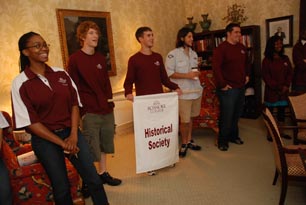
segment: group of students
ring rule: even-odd
[[[65,152],[70,154],[69,159],[78,171],[83,181],[83,186],[92,198],[93,203],[101,205],[109,203],[103,186],[103,182],[115,186],[121,184],[121,180],[110,176],[106,169],[106,153],[114,153],[114,116],[113,112],[114,104],[107,100],[112,98],[112,90],[107,71],[106,58],[96,50],[101,33],[97,24],[91,21],[85,21],[80,23],[77,29],[77,38],[82,48],[70,56],[67,71],[47,65],[49,50],[49,44],[38,34],[34,32],[29,32],[21,36],[18,43],[20,54],[20,74],[14,79],[11,90],[14,128],[19,129],[24,129],[32,135],[32,144],[33,150],[49,176],[52,185],[55,204],[72,204],[69,185],[65,163]],[[178,93],[179,97],[179,107],[181,142],[180,157],[185,157],[188,149],[195,150],[201,150],[201,146],[197,145],[192,138],[192,118],[199,115],[201,104],[202,87],[199,80],[200,72],[192,70],[198,67],[198,60],[196,52],[192,50],[193,38],[193,31],[187,28],[183,28],[178,31],[175,49],[168,53],[164,66],[162,55],[152,51],[154,40],[153,31],[148,27],[140,27],[136,32],[136,38],[142,49],[129,59],[127,73],[124,85],[126,99],[133,101],[133,85],[135,85],[136,95],[142,95],[162,93],[164,86]],[[79,126],[80,115],[82,124],[81,132]],[[184,91],[196,90],[196,92],[186,92]]]
[[[20,37],[18,44],[20,53],[20,73],[14,80],[12,84],[12,102],[14,126],[18,129],[23,128],[32,135],[32,145],[34,152],[48,174],[52,185],[55,204],[60,205],[67,205],[72,204],[69,185],[65,163],[65,152],[70,154],[69,159],[75,167],[82,178],[83,186],[92,198],[93,203],[98,205],[109,204],[103,185],[105,183],[115,186],[121,184],[121,180],[113,177],[106,170],[106,154],[114,152],[114,104],[107,100],[112,98],[112,90],[107,71],[106,58],[96,50],[101,33],[97,24],[91,21],[82,21],[77,28],[77,38],[82,48],[70,56],[67,71],[47,65],[49,50],[49,46],[40,34],[32,32],[27,33]],[[133,101],[133,85],[135,85],[136,95],[143,95],[163,93],[163,86],[177,92],[179,96],[179,107],[181,146],[179,153],[179,157],[185,157],[188,149],[195,150],[201,150],[201,146],[197,145],[192,138],[192,118],[198,116],[200,112],[202,89],[199,79],[200,72],[192,70],[198,67],[198,58],[196,52],[192,50],[193,38],[193,31],[188,28],[183,28],[178,31],[175,49],[169,52],[164,63],[161,55],[153,51],[154,37],[152,30],[148,27],[139,27],[134,35],[141,46],[140,51],[130,57],[124,86],[126,99]],[[213,55],[213,67],[220,104],[219,136],[218,147],[221,151],[226,151],[229,147],[228,143],[244,144],[239,135],[238,122],[244,101],[244,86],[249,80],[250,68],[246,48],[239,41],[241,34],[240,25],[231,23],[226,28],[227,40],[216,48]],[[276,64],[287,68],[291,63],[285,58],[281,58],[284,62]],[[288,92],[285,86],[276,93]],[[275,52],[282,55],[281,51],[274,50],[273,59],[280,59],[275,57]],[[263,70],[266,66],[268,59],[263,61]],[[273,43],[274,49],[278,48],[277,43]],[[79,125],[80,118],[82,126],[80,131]]]
[[[20,74],[13,80],[11,92],[12,98],[13,122],[15,129],[24,129],[32,135],[32,148],[45,170],[51,182],[55,205],[66,205],[73,204],[70,192],[70,187],[65,162],[65,154],[70,154],[69,159],[77,170],[83,181],[82,190],[86,189],[87,193],[91,196],[93,203],[99,205],[109,204],[103,185],[105,183],[115,186],[121,184],[121,180],[113,177],[106,171],[106,154],[114,152],[114,131],[115,127],[113,110],[114,106],[113,102],[108,102],[112,97],[112,90],[107,70],[106,60],[104,56],[96,50],[101,33],[97,24],[91,21],[83,21],[77,26],[77,38],[82,48],[70,56],[67,71],[47,65],[50,45],[46,43],[42,36],[34,32],[29,32],[21,36],[18,43],[20,54]],[[182,91],[176,83],[171,82],[165,69],[161,55],[152,51],[154,38],[152,30],[147,27],[141,27],[136,32],[136,39],[141,43],[141,50],[129,59],[127,75],[124,85],[126,98],[132,101],[133,97],[132,88],[135,83],[136,95],[163,93],[163,85],[178,92],[179,96],[183,96]],[[188,43],[187,49],[181,49],[188,55],[196,55],[189,47],[192,45],[192,32],[184,28],[180,35],[181,47]],[[192,149],[197,150],[201,148],[190,139],[190,112],[183,122],[185,126],[185,145]],[[201,88],[198,78],[199,72],[189,72],[185,77],[190,79],[197,84],[183,87],[187,89]],[[191,61],[187,57],[188,62],[184,62],[188,69],[192,62],[192,67],[197,67],[197,58],[193,57]],[[8,175],[1,160],[1,173]],[[9,193],[9,186],[5,184],[5,191],[0,194]],[[197,111],[191,115],[198,115],[200,107],[198,102]],[[169,64],[175,64],[169,56]],[[198,100],[201,96],[201,92],[195,96]],[[10,200],[4,199],[7,203],[11,204]],[[191,108],[192,104],[184,105]],[[175,75],[174,69],[171,75]]]

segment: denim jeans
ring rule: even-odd
[[[0,158],[0,205],[12,205],[12,197],[10,185],[8,173],[8,171],[1,157]]]
[[[59,146],[36,135],[32,135],[32,146],[34,151],[41,163],[45,169],[50,180],[52,185],[55,204],[58,205],[73,205],[70,192],[70,186],[67,174],[67,171],[65,163],[65,156],[62,148]],[[69,157],[69,159],[76,169],[85,183],[88,185],[89,190],[92,200],[95,205],[103,205],[108,204],[107,197],[101,180],[97,173],[93,163],[93,158],[89,150],[89,146],[79,131],[78,132],[78,140],[77,145],[80,150],[76,156]],[[70,127],[63,130],[55,133],[58,136],[63,139],[67,138],[70,133]]]
[[[219,138],[218,140],[219,144],[229,143],[228,142],[229,140],[233,140],[239,138],[239,133],[238,122],[243,110],[245,95],[244,96],[245,91],[244,88],[234,88],[226,91],[220,90],[222,89],[217,89],[217,94],[219,99],[220,105],[219,129]]]

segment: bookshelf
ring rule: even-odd
[[[240,42],[247,47],[248,55],[248,59],[250,60],[251,66],[250,82],[246,86],[247,91],[245,100],[246,99],[243,113],[242,117],[255,119],[260,115],[261,111],[262,100],[261,83],[261,60],[260,37],[260,27],[257,25],[247,26],[241,27],[241,35]],[[214,86],[214,84],[205,85],[204,79],[207,74],[212,75],[212,60],[213,50],[221,43],[226,40],[226,32],[223,28],[222,30],[209,31],[205,31],[200,33],[195,33],[194,40],[193,49],[197,52],[198,56],[199,63],[199,67],[201,71],[202,78],[202,83],[204,86],[203,97],[202,101],[206,102],[207,91],[211,92],[215,92],[215,88],[216,87],[212,88],[208,86]],[[197,120],[197,124],[201,124],[201,115]],[[217,110],[217,105],[212,108]],[[202,106],[205,106],[205,103],[202,103]],[[216,113],[216,110],[211,112]],[[213,94],[214,98],[217,97]],[[213,79],[209,80],[213,82]],[[206,85],[209,88],[205,88]],[[216,101],[213,98],[212,101]]]

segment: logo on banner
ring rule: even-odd
[[[153,105],[147,107],[147,110],[151,113],[164,112],[162,111],[166,108],[166,104],[162,104],[158,101],[154,101],[153,104]]]

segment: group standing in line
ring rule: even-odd
[[[104,183],[114,186],[121,184],[121,180],[110,175],[106,168],[106,154],[114,153],[114,140],[115,122],[113,110],[115,105],[107,100],[112,98],[112,90],[110,80],[108,76],[105,57],[96,50],[101,33],[97,24],[91,21],[84,21],[77,27],[77,37],[82,48],[70,56],[68,66],[68,73],[61,68],[51,67],[47,64],[49,52],[49,44],[38,34],[34,32],[29,32],[21,36],[18,43],[20,54],[20,73],[14,80],[12,84],[12,99],[13,119],[15,128],[23,128],[32,135],[32,142],[33,150],[45,169],[49,177],[53,188],[54,200],[56,205],[67,205],[72,204],[66,168],[64,151],[70,153],[70,159],[82,178],[83,182],[82,190],[84,195],[91,196],[94,204],[109,204],[103,185]],[[187,28],[180,29],[177,34],[176,48],[169,52],[164,65],[162,56],[152,50],[154,43],[154,38],[152,29],[148,27],[141,27],[136,30],[135,36],[141,47],[139,51],[129,58],[127,72],[124,84],[125,95],[128,100],[133,101],[133,84],[136,88],[136,96],[163,93],[163,86],[177,92],[179,96],[179,110],[181,143],[179,157],[185,157],[188,149],[195,150],[201,150],[201,146],[196,144],[192,136],[192,119],[200,114],[202,94],[202,87],[199,80],[198,61],[197,53],[192,50],[193,38],[193,31]],[[212,67],[217,86],[217,93],[220,103],[218,150],[227,151],[231,142],[240,145],[244,143],[239,134],[238,123],[244,103],[245,84],[249,82],[250,66],[246,48],[239,41],[241,34],[240,24],[230,23],[226,28],[227,39],[214,50]],[[288,57],[284,53],[282,37],[275,35],[268,40],[265,52],[265,58],[262,63],[262,72],[265,83],[265,103],[269,109],[278,108],[278,120],[282,123],[284,116],[284,106],[288,106],[286,100],[293,75],[293,90],[299,92],[306,92],[306,83],[303,77],[306,76],[306,29],[293,49],[294,73]],[[11,201],[9,191],[0,191],[0,203],[4,197]],[[0,116],[0,130],[5,127],[5,123]],[[0,160],[1,176],[6,173]],[[183,93],[184,89],[196,91],[191,93]],[[78,129],[81,115],[81,130]],[[148,174],[155,175],[153,170]],[[53,160],[49,160],[51,155]]]

